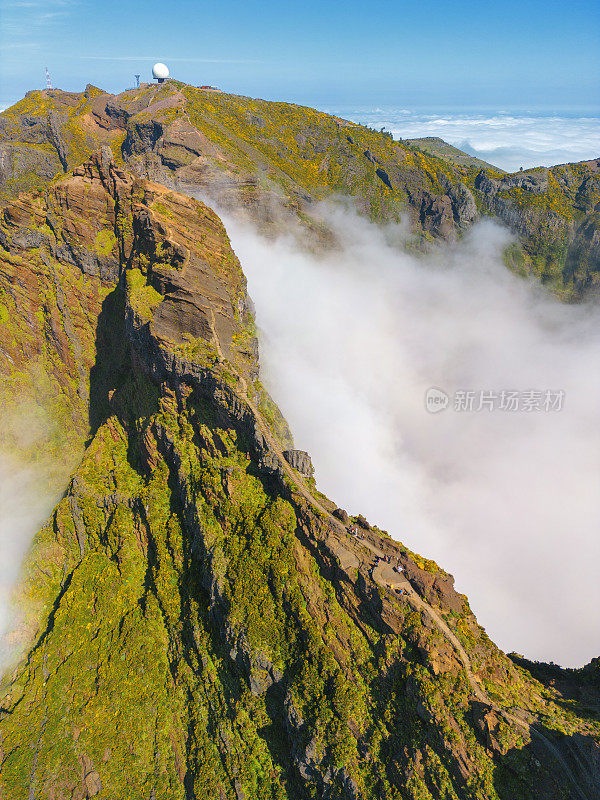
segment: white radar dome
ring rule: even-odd
[[[169,69],[164,63],[159,62],[154,65],[152,70],[152,74],[154,78],[160,80],[166,80],[169,76]]]

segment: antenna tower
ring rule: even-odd
[[[140,77],[142,77],[138,74],[135,75],[136,81],[136,88],[140,89]]]
[[[47,67],[45,68],[46,82],[46,89],[53,89],[52,84],[49,72]]]

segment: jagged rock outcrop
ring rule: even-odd
[[[135,175],[212,198],[231,210],[249,215],[265,228],[280,228],[298,219],[331,244],[313,201],[333,196],[350,195],[360,211],[377,221],[397,220],[408,213],[418,238],[417,245],[424,248],[431,237],[453,239],[483,215],[495,215],[516,234],[520,242],[507,250],[506,263],[519,273],[535,275],[562,296],[571,299],[597,287],[600,268],[597,245],[600,186],[598,160],[506,175],[455,149],[436,139],[412,143],[392,140],[389,135],[308,109],[198,89],[171,80],[160,86],[145,86],[112,96],[88,85],[82,94],[57,91],[29,92],[25,99],[0,115],[0,172],[4,202],[15,198],[19,190],[41,188],[47,178],[77,166],[101,144],[109,145]]]
[[[68,169],[68,159],[64,140],[63,140],[60,129],[65,121],[55,112],[50,112],[47,117],[48,133],[48,137],[50,141],[55,147],[61,164],[65,173]]]
[[[463,182],[449,187],[448,191],[448,195],[451,201],[454,219],[460,228],[465,228],[475,222],[479,215],[476,203],[472,193]]]
[[[67,417],[82,428],[89,417],[91,433],[81,462],[28,558],[18,599],[26,614],[20,632],[24,655],[2,681],[0,696],[0,790],[12,800],[35,798],[252,798],[424,799],[441,797],[526,800],[543,784],[547,800],[597,796],[599,724],[572,705],[567,712],[553,692],[494,647],[445,573],[360,517],[352,520],[314,489],[308,455],[291,447],[259,382],[257,348],[244,275],[219,218],[202,203],[126,172],[105,148],[43,194],[24,196],[4,209],[0,229],[0,286],[11,326],[0,316],[0,349],[2,374],[15,382],[29,360],[36,358],[62,398]]]
[[[296,450],[284,450],[283,454],[286,460],[293,468],[297,470],[303,475],[307,477],[312,477],[314,473],[314,470],[310,456],[306,451]]]

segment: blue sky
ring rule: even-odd
[[[175,2],[168,3],[73,0],[2,0],[2,80],[0,102],[4,105],[20,98],[26,90],[42,86],[46,64],[56,86],[79,91],[88,81],[114,92],[132,85],[135,72],[148,78],[153,60],[166,60],[174,76],[194,84],[210,83],[237,93],[309,103],[388,103],[404,105],[560,105],[599,106],[600,71],[600,7],[596,0],[524,0],[498,3],[430,0],[426,2],[387,0],[334,2],[230,0],[221,3]]]

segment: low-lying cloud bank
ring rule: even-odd
[[[332,110],[354,121],[389,130],[396,138],[439,137],[462,150],[510,172],[537,166],[548,166],[600,157],[600,120],[597,114],[574,114],[498,112],[474,113],[440,111],[427,113],[405,109],[355,109],[348,107]]]
[[[51,447],[54,426],[40,398],[44,396],[41,390],[43,378],[33,370],[31,374],[32,385],[36,386],[36,400],[25,392],[20,396],[17,404],[16,398],[0,389],[0,569],[0,669],[5,668],[20,649],[13,634],[21,623],[21,609],[12,604],[12,596],[27,552],[35,535],[45,522],[67,481],[71,463],[67,458],[63,464]]]
[[[328,210],[328,218],[343,243],[343,251],[319,258],[299,251],[290,238],[269,242],[239,223],[229,220],[228,231],[247,276],[259,324],[263,379],[289,421],[298,447],[311,451],[320,488],[352,513],[361,513],[410,547],[454,573],[458,590],[467,593],[477,617],[501,648],[575,667],[600,654],[598,565],[599,561],[600,403],[600,315],[597,308],[562,305],[540,289],[510,274],[500,259],[509,234],[490,222],[477,225],[460,244],[421,259],[402,253],[389,242],[404,235],[399,227],[382,231],[347,212]],[[564,391],[563,409],[542,410],[512,411],[499,409],[501,391]],[[442,388],[450,397],[447,409],[434,415],[426,410],[424,399],[428,387]],[[455,392],[474,390],[473,411],[454,411]],[[495,392],[494,411],[486,401],[481,411],[481,391]]]
[[[0,668],[6,665],[13,649],[10,633],[19,619],[19,609],[12,607],[11,595],[18,577],[24,557],[35,533],[39,530],[50,512],[56,496],[48,487],[46,481],[46,468],[21,465],[13,459],[0,452],[0,540],[2,555],[0,559]]]

